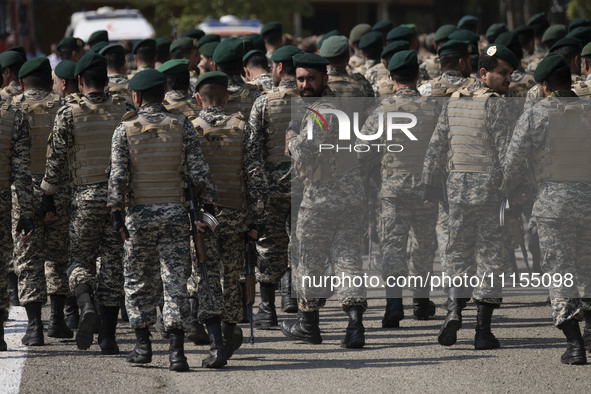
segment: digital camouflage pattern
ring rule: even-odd
[[[182,114],[188,117],[189,120],[192,120],[196,118],[201,108],[196,100],[188,91],[176,90],[171,90],[166,93],[165,98],[163,104],[168,111],[172,113]]]
[[[255,85],[262,91],[272,89],[274,86],[274,84],[271,73],[264,73],[257,76],[247,83],[249,83]]]
[[[13,97],[22,94],[18,80],[14,81],[12,81],[5,87],[0,91],[0,93],[4,98],[5,99]]]
[[[522,68],[518,69],[519,70],[514,70],[511,76],[511,82],[509,87],[510,91],[506,96],[517,97],[527,97],[529,90],[536,85],[536,83],[533,77],[533,72],[528,72]]]
[[[435,78],[427,81],[418,87],[419,93],[423,96],[434,96],[441,97],[445,96],[449,97],[454,92],[462,88],[472,85],[475,81],[474,79],[464,77],[460,71],[453,70],[449,70],[444,72],[441,76]],[[433,92],[433,87],[436,86],[435,92]],[[440,90],[436,88],[440,86]]]
[[[330,67],[327,72],[329,76],[329,86],[331,86],[330,76],[339,77],[345,77],[352,78],[355,82],[351,81],[352,85],[354,83],[356,90],[359,90],[362,94],[358,97],[374,97],[375,95],[372,85],[363,75],[356,73],[352,74],[348,72],[346,68]],[[334,93],[339,93],[339,92],[331,87]],[[344,94],[339,94],[342,96],[347,96]]]

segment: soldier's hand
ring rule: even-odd
[[[112,228],[112,235],[117,239],[121,239],[126,242],[130,237],[130,235],[126,227],[120,210],[116,210],[111,212]]]
[[[427,185],[423,194],[423,201],[425,206],[429,208],[435,207],[439,200],[443,200],[443,193],[441,189],[433,186]]]
[[[42,217],[44,221],[53,221],[57,219],[57,213],[53,195],[47,194],[43,194],[40,209],[41,213],[41,217]]]
[[[204,233],[206,232],[207,228],[208,228],[206,224],[198,220],[194,222],[199,232]]]
[[[31,237],[34,230],[34,223],[32,218],[23,218],[21,217],[18,222],[16,229],[15,237],[18,237],[22,235],[21,241],[25,244]]]

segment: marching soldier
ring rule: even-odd
[[[265,45],[266,49],[266,55],[268,59],[270,59],[274,51],[278,49],[283,46],[283,27],[281,23],[277,22],[267,22],[262,28],[260,33],[264,40]]]
[[[591,83],[588,81],[591,81],[591,43],[588,43],[582,50],[581,54],[582,62],[582,67],[581,71],[583,76],[585,77],[585,81],[575,83],[573,87],[574,92],[580,97],[583,96],[591,96]]]
[[[273,88],[273,80],[269,68],[267,59],[264,52],[254,49],[247,52],[242,59],[245,76],[248,83],[253,84],[261,91]]]
[[[190,94],[195,93],[195,86],[198,78],[199,72],[198,66],[200,61],[199,45],[198,40],[188,37],[183,37],[171,43],[170,50],[170,59],[184,59],[189,60],[190,86]]]
[[[65,98],[71,94],[75,93],[79,93],[78,82],[75,73],[76,63],[68,60],[62,60],[54,70],[55,77],[54,82],[53,89],[60,97]]]
[[[73,37],[64,37],[57,45],[57,49],[59,52],[61,60],[70,60],[76,62],[78,62],[85,53],[84,46],[84,42],[80,39]]]
[[[167,78],[168,92],[167,90],[163,104],[168,112],[185,115],[191,121],[196,118],[201,108],[195,99],[189,94],[190,86],[190,61],[185,59],[174,59],[168,61],[159,67],[158,71],[162,72]]]
[[[387,98],[394,95],[396,90],[394,81],[391,78],[390,73],[388,70],[388,64],[393,55],[400,51],[409,50],[409,44],[407,41],[400,40],[391,42],[381,51],[381,62],[378,68],[377,78],[378,92],[379,97]]]
[[[129,76],[130,78],[137,72],[144,69],[152,69],[155,67],[156,57],[156,41],[153,39],[145,39],[136,43],[133,48],[132,53],[136,67],[134,71],[128,70]]]
[[[131,106],[132,102],[131,93],[128,87],[128,82],[124,48],[119,44],[109,44],[98,51],[98,53],[106,58],[107,62],[107,70],[109,81],[106,90],[112,94],[116,94],[124,97]]]
[[[220,42],[220,35],[207,34],[199,40],[200,50],[200,57],[199,68],[201,73],[215,71],[215,64],[212,58],[214,52],[217,46]]]
[[[18,79],[18,73],[25,61],[17,51],[6,51],[0,54],[0,66],[2,74],[2,89],[0,92],[0,96],[4,100],[22,93]]]
[[[363,35],[371,30],[371,26],[369,24],[364,23],[356,25],[350,32],[349,37],[349,44],[352,49],[353,53],[350,58],[348,66],[349,70],[354,73],[358,73],[364,75],[366,70],[360,68],[364,66],[365,61],[358,46],[360,40]]]

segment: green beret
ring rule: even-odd
[[[172,43],[172,42],[169,38],[165,37],[158,37],[160,38],[156,38],[156,48],[158,52],[162,51],[167,53],[170,52],[170,47]]]
[[[520,37],[524,37],[528,39],[530,39],[534,38],[534,30],[533,28],[526,25],[520,25],[514,29],[514,33],[515,33]]]
[[[530,18],[527,24],[527,25],[531,27],[536,26],[545,26],[549,25],[548,19],[547,18],[545,12],[541,12],[536,14],[531,17]]]
[[[190,61],[186,59],[174,59],[164,62],[158,69],[159,72],[165,73],[169,72],[174,73],[186,71],[189,72],[189,67]]]
[[[394,54],[391,58],[388,64],[388,70],[390,72],[402,69],[418,69],[418,60],[416,51],[412,50],[404,50]]]
[[[512,66],[514,70],[519,68],[520,62],[519,60],[511,50],[506,47],[499,44],[493,44],[486,47],[483,53],[491,57],[495,57],[499,59],[504,60]]]
[[[156,43],[155,39],[145,39],[136,43],[133,48],[132,53],[133,54],[135,55],[138,49],[141,47],[147,46],[148,47],[153,47],[155,51],[156,49]]]
[[[326,59],[314,53],[301,53],[293,56],[293,63],[296,68],[310,68],[317,69],[321,71],[326,71],[326,66],[330,63]],[[380,34],[382,33],[376,32],[376,33]]]
[[[18,52],[12,51],[6,51],[0,54],[0,67],[3,69],[7,67],[17,66],[19,68],[23,65],[24,61],[24,60]]]
[[[333,36],[326,39],[320,49],[320,55],[325,58],[332,58],[340,56],[349,53],[349,43],[346,37],[341,35]]]
[[[566,36],[567,32],[565,25],[561,24],[556,24],[549,27],[548,28],[543,34],[541,42],[544,43],[558,40]]]
[[[583,48],[581,53],[581,57],[590,56],[591,56],[591,43],[587,43],[589,44],[586,44],[584,48]]]
[[[201,86],[208,84],[214,84],[226,87],[228,86],[228,75],[222,72],[217,71],[208,72],[203,74],[197,81],[195,90],[198,92]]]
[[[502,33],[498,36],[494,42],[496,44],[498,44],[509,48],[513,46],[520,46],[519,40],[517,34],[516,35],[514,31],[512,32],[506,32]]]
[[[450,40],[442,44],[440,48],[439,46],[438,53],[439,56],[452,53],[455,54],[467,55],[471,54],[471,43],[466,41]]]
[[[392,22],[388,21],[382,21],[375,23],[372,28],[373,31],[377,31],[382,33],[386,33],[390,31],[393,27],[393,26]]]
[[[245,36],[243,37],[248,37],[252,43],[253,47],[253,49],[262,50],[260,51],[266,52],[266,48],[265,45],[264,40],[260,34],[253,33]]]
[[[390,58],[391,56],[400,51],[407,50],[409,49],[409,42],[407,41],[401,40],[397,40],[389,43],[382,51],[380,57],[384,59]]]
[[[25,48],[23,46],[19,45],[20,46],[13,46],[8,49],[8,51],[13,51],[19,53],[23,59],[24,62],[27,58],[27,56]]]
[[[576,48],[581,49],[581,45],[580,41],[574,38],[567,36],[563,38],[554,43],[550,49],[550,52],[554,52],[557,49],[566,46],[570,46]]]
[[[412,29],[415,34],[416,34],[416,24],[412,23],[405,23],[407,24],[403,24],[399,25],[402,26]]]
[[[577,27],[571,31],[565,36],[567,37],[571,37],[576,39],[580,41],[581,45],[582,46],[591,41],[591,26],[580,26],[582,27]]]
[[[41,58],[36,58],[26,61],[20,69],[18,73],[18,78],[20,79],[25,77],[33,73],[46,73],[47,75],[51,75],[51,67],[49,61],[46,57],[39,57]]]
[[[569,32],[573,30],[578,27],[591,26],[591,21],[588,20],[590,19],[582,18],[576,18],[570,22],[568,26],[568,30]]]
[[[330,31],[323,34],[321,38],[318,42],[318,48],[322,48],[322,46],[325,40],[331,37],[340,35],[340,33],[338,30],[334,29]]]
[[[243,54],[243,43],[242,39],[238,38],[228,38],[218,44],[213,54],[213,61],[217,63],[230,63],[238,61],[241,61]]]
[[[295,46],[287,45],[274,51],[271,57],[271,60],[276,63],[288,61],[293,61],[293,55],[304,53],[301,49]]]
[[[388,42],[391,41],[401,40],[410,41],[415,34],[414,30],[408,27],[400,25],[394,28],[389,31],[386,38]]]
[[[352,43],[358,43],[360,40],[362,35],[372,30],[371,25],[364,23],[354,26],[353,28],[350,32],[349,39]]]
[[[89,52],[82,57],[78,62],[76,66],[75,73],[76,77],[80,75],[85,71],[91,68],[99,67],[104,68],[106,73],[107,65],[107,61],[105,57],[101,55],[95,53]]]
[[[137,92],[147,90],[155,87],[162,86],[166,85],[167,79],[165,75],[161,72],[157,70],[153,69],[145,69],[138,72],[133,76],[129,82],[129,89]]]
[[[457,25],[458,29],[463,29],[467,27],[469,27],[476,28],[478,24],[478,18],[474,16],[470,15],[465,15],[459,20]]]
[[[57,45],[57,49],[59,50],[62,48],[66,48],[72,51],[77,49],[78,45],[77,44],[76,38],[72,37],[66,37],[59,41]]]
[[[456,30],[456,31],[449,34],[448,38],[451,40],[467,41],[476,44],[478,43],[480,39],[479,35],[471,31],[463,29],[459,30]]]
[[[90,35],[90,36],[87,42],[90,47],[92,47],[96,44],[100,42],[109,42],[108,33],[106,30],[99,30],[94,32]]]
[[[201,38],[205,35],[205,32],[199,29],[192,29],[185,33],[184,36],[199,40]]]
[[[109,45],[109,42],[105,41],[101,41],[92,46],[92,47],[90,50],[90,51],[95,53],[99,53],[100,50]]]
[[[125,50],[122,45],[113,43],[115,44],[109,44],[97,51],[97,53],[104,56],[105,55],[109,53],[118,53],[125,54]]]
[[[75,38],[76,45],[76,49],[83,49],[85,45],[85,41],[79,38]]]
[[[494,42],[497,37],[502,33],[507,32],[507,29],[505,23],[495,23],[490,26],[487,30],[485,34],[486,40],[490,43]]]
[[[209,42],[200,46],[200,54],[201,54],[207,57],[212,57],[214,52],[216,48],[219,44],[219,42]]]
[[[170,46],[170,52],[172,52],[178,49],[185,50],[189,50],[198,48],[198,40],[188,37],[182,37],[182,38],[175,40]]]
[[[458,29],[455,25],[447,24],[441,26],[437,29],[433,38],[433,41],[437,43],[448,39],[449,34],[450,34]]]
[[[75,74],[76,62],[69,60],[62,60],[56,67],[54,70],[56,76],[62,79],[67,80],[78,80]]]
[[[217,42],[217,43],[221,42],[221,36],[217,34],[207,34],[200,38],[198,42],[200,46],[201,46],[207,43],[213,42]]]
[[[248,59],[252,56],[256,54],[260,55],[265,56],[265,54],[263,51],[254,49],[249,51],[242,57],[242,61],[245,65],[247,63]]]
[[[279,32],[277,33],[282,33],[282,25],[280,22],[274,21],[273,22],[269,22],[264,25],[261,30],[260,35],[264,36],[267,34],[274,33]]]
[[[361,38],[358,45],[359,49],[365,49],[371,47],[378,46],[382,47],[383,38],[381,33],[377,31],[372,31],[365,33]]]
[[[544,80],[557,68],[561,66],[566,66],[568,65],[565,58],[561,55],[556,53],[550,53],[545,56],[539,64],[534,72],[534,80],[539,83]]]

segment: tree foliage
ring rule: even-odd
[[[589,18],[591,15],[591,1],[587,0],[571,0],[568,4],[566,13],[568,18],[572,20],[580,17]]]

